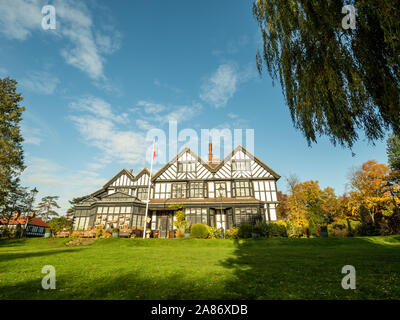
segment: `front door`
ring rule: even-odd
[[[162,238],[166,238],[168,234],[168,217],[164,216],[161,216],[159,219],[159,223],[160,237]]]
[[[225,231],[226,225],[226,217],[225,210],[223,209],[217,209],[216,212],[215,216],[216,222],[216,228],[219,229],[222,227]]]

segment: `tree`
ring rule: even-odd
[[[39,213],[44,219],[47,223],[49,215],[50,216],[58,216],[57,212],[52,209],[55,208],[60,208],[56,201],[60,197],[56,196],[48,196],[42,198],[40,203],[38,205]]]
[[[277,193],[277,196],[279,203],[277,207],[277,218],[285,220],[288,216],[289,215],[288,202],[288,195],[283,193],[279,191]]]
[[[390,167],[394,170],[400,170],[400,138],[393,134],[391,134],[388,139],[387,142],[387,152],[388,160]]]
[[[368,140],[373,142],[384,137],[385,130],[391,128],[396,135],[400,137],[400,40],[400,0],[345,0],[327,1],[303,0],[256,0],[253,5],[253,13],[259,25],[263,40],[263,50],[256,55],[257,68],[262,75],[264,63],[271,77],[275,80],[279,77],[283,92],[295,127],[303,133],[309,144],[317,142],[317,135],[327,135],[333,143],[351,147],[358,138],[358,129],[364,132]],[[356,9],[356,29],[346,29],[342,27],[343,14],[341,9],[346,5],[353,5]]]
[[[28,215],[32,209],[32,205],[34,200],[34,196],[33,193],[29,193],[25,187],[16,186],[13,191],[6,195],[5,204],[2,208],[2,218],[6,220],[8,224],[12,216],[14,216],[17,211],[19,215]]]
[[[23,139],[21,133],[19,124],[22,119],[22,112],[26,109],[18,104],[24,99],[20,94],[16,92],[17,88],[17,81],[8,78],[0,79],[0,216],[9,216],[9,210],[14,207],[14,202],[19,202],[14,198],[18,195],[25,197],[24,193],[19,185],[19,177],[21,173],[25,168],[24,164],[22,144]]]
[[[310,180],[293,185],[287,199],[286,203],[284,204],[288,212],[288,219],[297,227],[309,227],[314,232],[317,226],[325,226],[330,223],[337,214],[338,208],[338,201],[333,188],[328,187],[322,190],[319,186],[318,181]]]
[[[352,189],[350,196],[349,206],[352,212],[352,216],[359,216],[361,220],[363,211],[367,212],[368,221],[362,221],[365,222],[370,221],[373,225],[378,225],[381,219],[385,216],[389,216],[393,213],[394,205],[391,193],[393,186],[388,185],[387,179],[391,172],[390,168],[384,164],[381,164],[373,160],[369,160],[362,165],[358,170],[353,171],[350,178],[350,182]]]
[[[84,196],[82,197],[78,197],[74,198],[68,202],[72,205],[71,206],[67,211],[67,218],[69,218],[73,217],[75,210],[75,205],[79,203],[83,200],[89,196]]]
[[[60,217],[58,218],[54,218],[48,222],[48,224],[53,232],[53,233],[57,233],[64,230],[65,229],[70,230],[72,227],[72,221],[66,219],[68,218],[64,217]]]

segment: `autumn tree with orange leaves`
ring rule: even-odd
[[[369,222],[375,225],[378,225],[380,221],[386,217],[390,217],[394,213],[396,206],[400,205],[400,200],[392,195],[398,192],[398,186],[389,184],[388,180],[392,173],[391,168],[374,160],[369,160],[363,164],[360,168],[352,173],[350,179],[352,190],[349,194],[348,207],[351,216],[357,217],[363,222]],[[367,217],[363,217],[363,212],[367,213]]]
[[[309,180],[292,186],[290,192],[284,205],[288,212],[288,219],[298,227],[311,227],[327,225],[329,222],[333,221],[333,218],[336,214],[338,206],[337,198],[333,189],[328,187],[322,190],[319,185],[318,181]]]

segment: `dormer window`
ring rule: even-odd
[[[250,171],[250,160],[246,160],[244,159],[242,160],[232,160],[232,170],[235,171]]]

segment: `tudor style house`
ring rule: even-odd
[[[159,231],[160,237],[167,237],[170,231],[175,229],[173,222],[175,209],[169,206],[175,204],[184,205],[187,220],[192,224],[201,223],[220,228],[228,229],[232,226],[239,226],[245,223],[253,224],[258,220],[273,221],[277,219],[276,212],[276,207],[278,203],[276,182],[281,177],[263,162],[239,145],[221,161],[212,155],[212,146],[210,142],[208,161],[203,160],[188,148],[184,148],[170,161],[151,177],[151,186],[147,228]],[[130,230],[134,227],[138,229],[143,228],[150,175],[149,170],[145,168],[135,176],[124,168],[100,189],[90,195],[75,206],[74,230],[86,230],[102,224],[106,228],[118,228]]]

